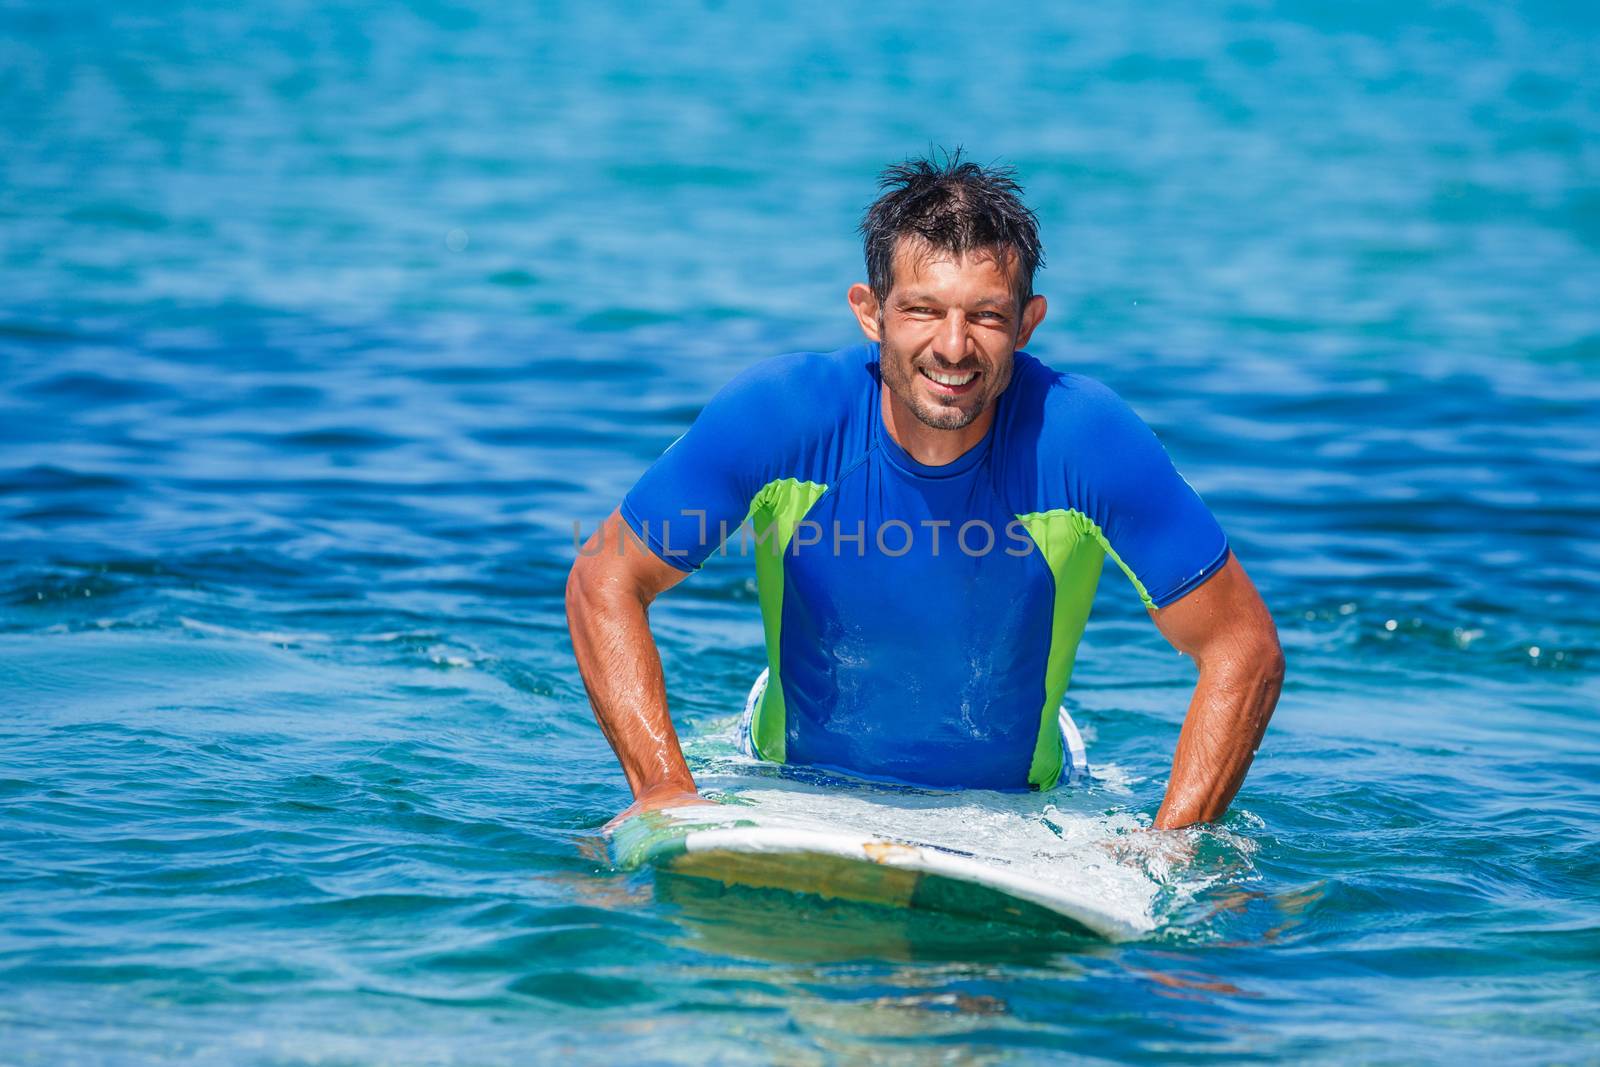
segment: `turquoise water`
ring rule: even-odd
[[[894,3],[813,6],[789,18],[718,4],[605,13],[601,5],[21,4],[0,9],[0,1024],[4,1063],[988,1062],[1069,1060],[1584,1061],[1597,1055],[1600,981],[1600,21],[1591,5],[1313,3],[968,9]],[[697,887],[611,869],[595,832],[628,798],[571,663],[560,599],[576,520],[590,527],[727,377],[759,357],[853,341],[842,289],[862,273],[852,228],[885,161],[952,143],[1017,165],[1043,220],[1052,311],[1033,351],[1118,388],[1154,426],[1222,519],[1280,621],[1291,677],[1257,765],[1230,817],[1174,869],[1134,850],[1124,861],[1159,885],[1151,936],[1126,945]],[[1114,572],[1105,579],[1070,697],[1102,774],[1054,803],[1115,845],[1155,810],[1191,678]],[[707,773],[735,773],[723,735],[762,656],[752,574],[732,559],[686,582],[654,612],[676,716]]]

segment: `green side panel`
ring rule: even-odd
[[[767,687],[753,720],[752,735],[756,751],[763,760],[782,763],[786,756],[786,713],[780,675],[780,633],[784,584],[784,555],[801,520],[827,489],[827,485],[790,478],[771,481],[759,491],[752,502],[749,516],[755,533],[757,581],[769,667]]]
[[[1040,713],[1040,727],[1029,775],[1029,783],[1042,790],[1056,786],[1065,762],[1056,715],[1068,685],[1078,647],[1085,626],[1108,548],[1096,525],[1080,512],[1056,509],[1048,511],[1016,516],[1039,547],[1054,579],[1054,591],[1051,640],[1047,660],[1044,704]]]

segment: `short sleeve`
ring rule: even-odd
[[[763,417],[763,393],[757,368],[734,379],[705,406],[690,427],[649,467],[623,499],[620,511],[630,528],[660,559],[686,572],[695,570],[736,530],[745,517],[760,480],[760,457],[752,429]]]
[[[1163,608],[1199,586],[1224,565],[1230,552],[1226,535],[1206,504],[1176,469],[1156,435],[1122,399],[1106,387],[1093,382],[1093,414],[1088,445],[1093,458],[1085,485],[1091,517],[1101,530],[1108,553],[1130,579],[1147,607]]]
[[[708,402],[688,430],[650,466],[624,498],[620,512],[631,529],[666,563],[692,572],[737,531],[763,487],[776,478],[823,480],[837,453],[864,376],[866,350],[860,347],[829,354],[795,353],[760,361],[737,376]]]

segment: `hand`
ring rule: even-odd
[[[639,793],[631,804],[602,827],[602,833],[609,834],[617,825],[642,812],[683,806],[713,804],[693,789],[684,789],[680,783],[668,782],[647,788]]]
[[[1195,860],[1196,845],[1192,835],[1181,830],[1161,830],[1154,827],[1134,830],[1104,842],[1103,848],[1119,862],[1135,864],[1149,873],[1159,873],[1163,867],[1167,872],[1184,868]]]

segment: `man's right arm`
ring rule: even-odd
[[[575,654],[595,717],[622,766],[636,800],[606,827],[642,811],[700,801],[695,786],[668,711],[662,665],[648,622],[647,610],[654,598],[686,577],[688,573],[661,560],[635,537],[617,510],[613,512],[584,546],[570,572],[566,588],[567,617]]]
[[[567,584],[567,612],[574,648],[595,716],[620,761],[636,799],[623,815],[698,799],[668,712],[660,656],[648,626],[647,610],[654,598],[697,569],[747,516],[756,493],[779,473],[803,472],[800,456],[816,445],[814,427],[824,424],[816,394],[834,396],[828,385],[841,373],[834,358],[801,353],[764,361],[746,369],[708,401],[689,428],[652,463],[580,553]]]

